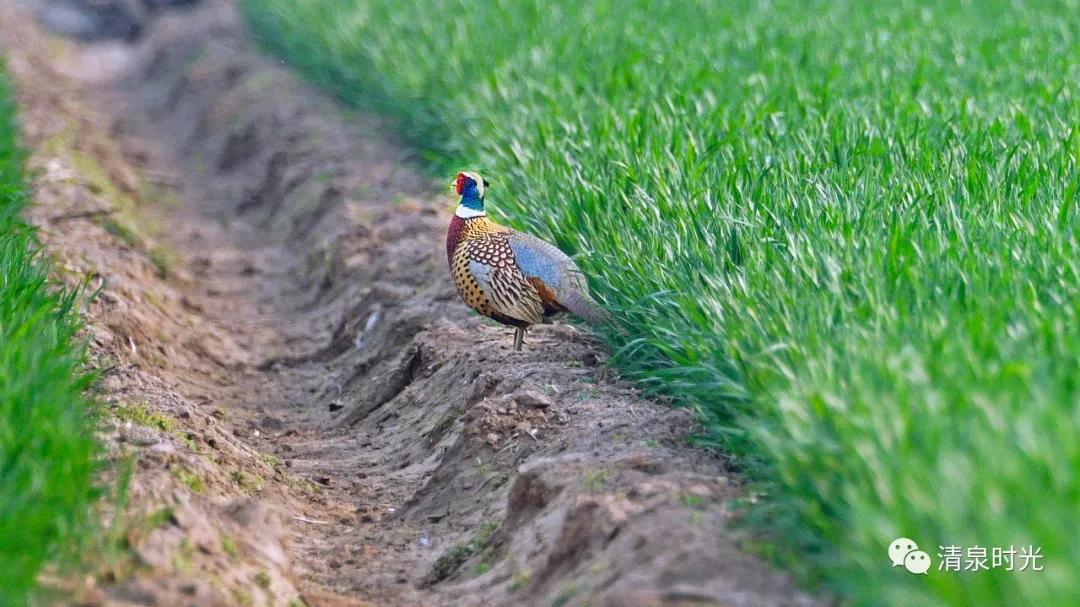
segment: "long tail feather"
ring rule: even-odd
[[[575,289],[568,292],[564,295],[560,303],[572,313],[592,324],[600,324],[606,322],[610,319],[611,315],[587,294],[581,292]]]

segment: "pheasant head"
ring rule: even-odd
[[[488,182],[474,172],[459,172],[454,183],[455,191],[461,198],[456,213],[457,217],[468,218],[486,215],[484,208],[484,202],[485,192]]]

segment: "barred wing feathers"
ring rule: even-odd
[[[464,244],[465,253],[468,257],[468,270],[486,297],[488,306],[497,314],[529,324],[537,324],[543,321],[544,308],[539,293],[523,274],[514,261],[514,254],[504,234],[493,234],[488,237],[469,241]]]
[[[587,282],[584,275],[569,256],[550,243],[529,234],[513,231],[506,234],[516,265],[529,282],[539,280],[542,284],[540,291],[548,291],[553,299],[554,303],[591,323],[605,322],[609,315],[589,295]]]

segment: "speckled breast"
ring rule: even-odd
[[[512,250],[509,257],[499,251],[495,243],[500,242],[506,243],[501,239],[487,239],[489,235],[508,232],[507,228],[498,225],[484,217],[465,219],[454,216],[448,231],[447,247],[451,273],[455,286],[466,305],[485,316],[494,318],[498,316],[491,307],[481,287],[469,270],[469,262],[474,260],[497,267],[512,263]],[[465,246],[471,241],[481,241],[471,246]],[[509,252],[509,246],[504,247]]]

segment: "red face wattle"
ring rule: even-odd
[[[464,173],[459,173],[457,176],[456,185],[456,189],[457,195],[461,195],[463,191],[467,177]]]

